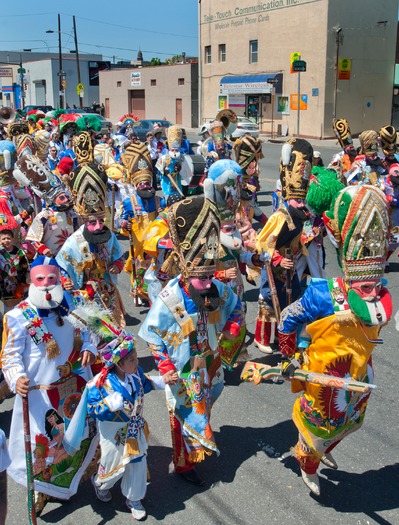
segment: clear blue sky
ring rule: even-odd
[[[135,60],[139,49],[143,52],[144,60],[149,60],[153,57],[159,57],[162,61],[168,57],[186,52],[187,56],[198,56],[198,50],[198,0],[129,0],[125,2],[105,0],[41,0],[37,2],[30,0],[18,0],[4,3],[0,12],[0,50],[13,50],[32,49],[32,51],[58,52],[58,33],[47,34],[46,29],[58,30],[57,13],[61,15],[62,48],[64,53],[74,49],[73,24],[72,15],[76,18],[79,53],[102,53],[105,60],[112,61],[114,55],[116,60]]]

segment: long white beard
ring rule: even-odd
[[[31,303],[36,307],[42,309],[52,309],[57,307],[61,303],[63,299],[64,291],[61,284],[57,284],[53,286],[48,288],[40,287],[31,284],[29,288],[28,297]],[[48,293],[52,295],[50,300],[46,299],[46,296]]]

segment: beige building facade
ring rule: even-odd
[[[188,128],[198,127],[198,63],[184,63],[180,64],[157,66],[150,66],[115,69],[100,72],[100,100],[105,104],[105,116],[116,123],[125,113],[132,113],[140,119],[165,119]]]
[[[398,0],[218,0],[201,0],[198,8],[199,16],[200,84],[199,93],[200,123],[214,119],[219,109],[229,107],[240,115],[245,115],[256,121],[264,132],[287,133],[311,138],[325,138],[333,136],[332,123],[334,116],[347,118],[354,135],[366,129],[377,129],[391,123],[398,13]],[[302,72],[291,72],[294,67]]]

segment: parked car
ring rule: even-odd
[[[48,105],[28,105],[23,107],[22,113],[25,117],[29,111],[36,110],[40,110],[46,113],[49,111],[55,110],[54,109],[52,106]]]
[[[84,110],[79,108],[69,108],[65,110],[65,113],[68,114],[78,113],[79,114],[84,114],[88,113]]]
[[[238,120],[236,129],[231,135],[232,138],[238,138],[243,136],[244,134],[249,133],[254,137],[259,137],[259,126],[252,121],[246,117],[238,116]]]
[[[155,123],[157,123],[163,128],[167,128],[173,125],[170,121],[165,120],[161,119],[145,119],[136,121],[133,126],[137,134],[140,141],[145,142],[147,133],[153,129]]]

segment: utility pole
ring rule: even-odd
[[[64,104],[64,74],[62,66],[62,56],[61,33],[61,23],[60,14],[58,14],[58,36],[59,58],[59,74],[58,72],[59,78],[59,103],[60,109],[63,108]]]
[[[334,120],[336,118],[337,106],[337,101],[338,79],[339,53],[340,41],[342,29],[343,28],[339,27],[335,30],[335,40],[336,48],[335,65],[334,70],[335,74],[334,78],[334,82],[333,105],[333,116]]]
[[[81,85],[80,64],[79,58],[78,43],[76,26],[75,15],[73,15],[73,27],[74,31],[75,49],[76,54],[77,68],[78,83],[79,87]],[[81,110],[83,107],[83,92],[80,88],[79,91],[79,106]]]
[[[25,99],[24,80],[24,76],[25,70],[22,66],[22,56],[20,53],[20,60],[19,67],[18,71],[20,75],[20,87],[21,85],[20,98],[21,108],[22,110],[25,105]]]

